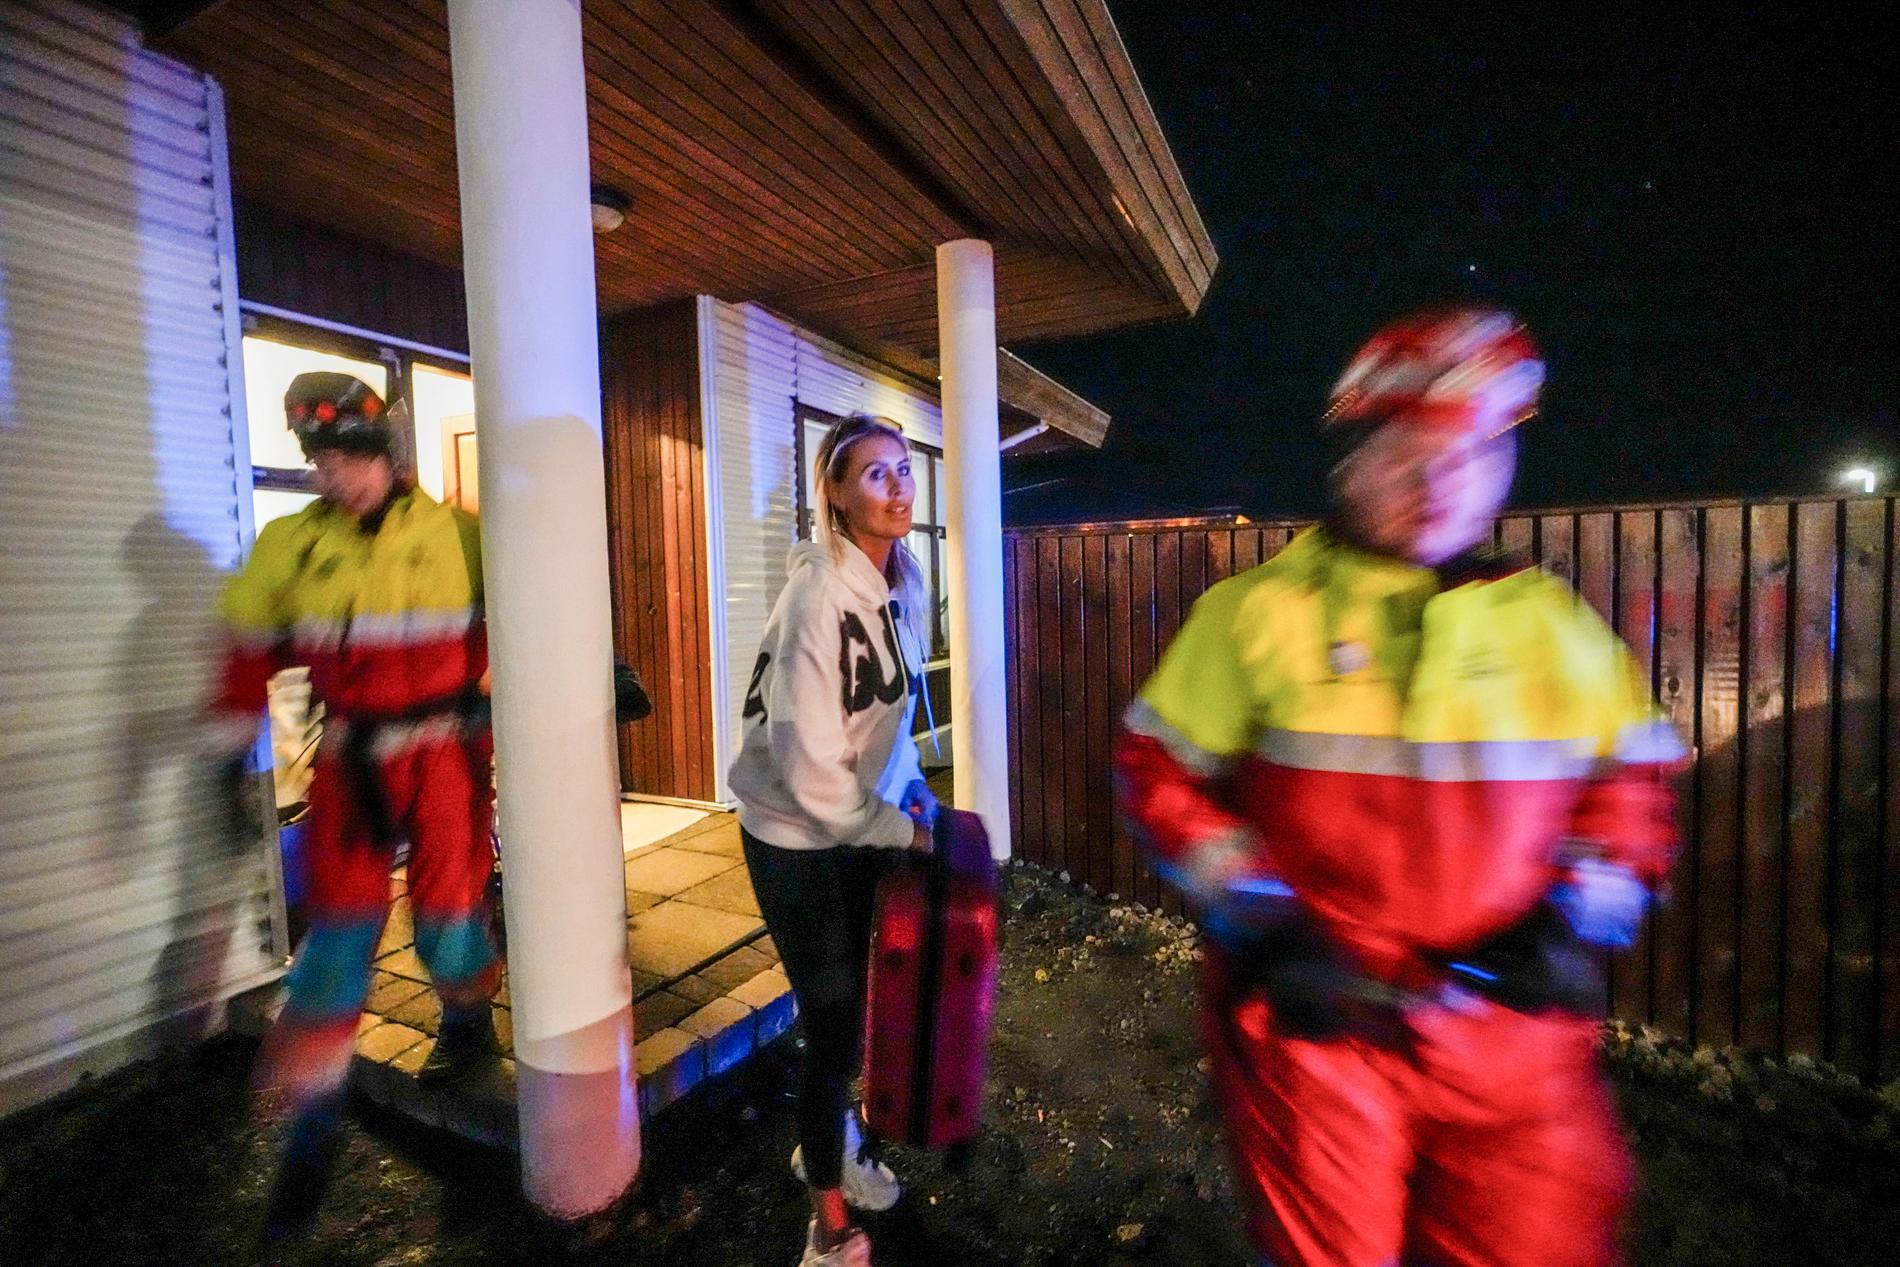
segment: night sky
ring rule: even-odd
[[[1006,462],[1006,514],[1013,524],[1240,509],[1256,517],[1316,510],[1323,472],[1312,436],[1326,390],[1357,343],[1385,318],[1424,304],[1477,297],[1515,308],[1543,343],[1550,369],[1543,414],[1526,432],[1516,505],[1589,505],[1650,499],[1830,492],[1849,459],[1871,456],[1900,478],[1895,255],[1895,80],[1882,37],[1852,14],[1610,15],[1567,4],[1549,21],[1522,5],[1477,16],[1445,4],[1426,18],[1383,5],[1355,17],[1314,17],[1305,6],[1119,1],[1114,15],[1222,258],[1212,289],[1196,319],[1018,350],[1115,417],[1104,451]]]

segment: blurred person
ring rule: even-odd
[[[286,419],[311,464],[319,499],[298,513],[267,523],[220,604],[230,641],[210,722],[229,780],[241,781],[272,673],[288,665],[308,665],[311,690],[326,708],[326,731],[315,762],[306,839],[309,927],[286,977],[284,1006],[260,1049],[254,1079],[266,1108],[287,1118],[284,1152],[266,1218],[265,1239],[278,1240],[307,1230],[327,1181],[357,1030],[391,896],[391,873],[398,843],[408,842],[407,881],[417,948],[443,1006],[438,1037],[420,1072],[425,1079],[454,1078],[494,1055],[489,1003],[501,977],[484,892],[490,872],[492,807],[481,552],[476,518],[426,495],[397,467],[391,412],[369,386],[348,374],[299,374],[285,397]]]
[[[1488,545],[1514,473],[1518,426],[1533,416],[1545,370],[1526,331],[1506,312],[1468,309],[1425,313],[1388,325],[1357,354],[1334,389],[1322,426],[1333,455],[1327,517],[1271,560],[1204,594],[1126,716],[1115,759],[1119,804],[1159,872],[1200,908],[1211,940],[1203,975],[1202,1028],[1251,1237],[1263,1261],[1281,1267],[1381,1267],[1402,1262],[1493,1267],[1597,1267],[1612,1263],[1632,1172],[1596,1062],[1601,950],[1628,946],[1669,869],[1676,841],[1670,778],[1684,752],[1623,644],[1563,582]]]
[[[860,415],[841,420],[825,435],[816,455],[815,539],[790,551],[787,583],[770,615],[744,706],[742,747],[730,775],[751,882],[797,1000],[804,1041],[796,1111],[799,1141],[791,1167],[808,1188],[813,1210],[801,1267],[869,1267],[870,1242],[849,1211],[890,1209],[901,1193],[894,1174],[866,1150],[849,1087],[862,1062],[865,997],[876,888],[897,850],[929,851],[937,804],[922,776],[913,724],[923,665],[928,615],[924,575],[904,543],[912,525],[915,491],[908,444],[894,422]]]

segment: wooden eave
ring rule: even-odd
[[[945,240],[979,236],[996,246],[999,340],[1054,339],[1194,313],[1212,277],[1217,258],[1102,0],[584,0],[593,179],[628,195],[633,207],[624,226],[595,240],[600,303],[606,315],[699,293],[763,302],[814,329],[931,358],[936,345],[935,248]],[[448,265],[460,265],[459,213],[446,11],[443,0],[225,0],[185,19],[159,45],[218,78],[226,91],[235,188],[240,195]],[[1044,384],[1032,384],[1058,428],[1089,441],[1089,409],[1055,409]]]

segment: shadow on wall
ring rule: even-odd
[[[202,545],[170,528],[160,513],[141,516],[124,539],[122,557],[142,596],[138,613],[123,629],[112,665],[113,734],[117,737],[111,798],[99,845],[121,883],[156,865],[168,876],[173,913],[149,977],[148,1007],[168,1014],[159,1036],[166,1043],[192,1044],[207,1036],[218,1017],[216,1008],[185,1006],[213,992],[225,975],[241,903],[255,890],[264,823],[260,775],[249,779],[247,808],[240,813],[221,782],[215,759],[203,753],[201,721],[214,661],[207,655],[197,673],[179,673],[176,642],[182,635],[210,646],[214,606],[224,580]]]

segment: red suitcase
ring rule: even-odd
[[[933,856],[905,863],[884,879],[878,893],[869,978],[866,1025],[866,1113],[871,1130],[884,1139],[922,1147],[947,1148],[971,1141],[978,1126],[998,962],[997,872],[982,823],[975,814],[945,808],[937,816]]]

